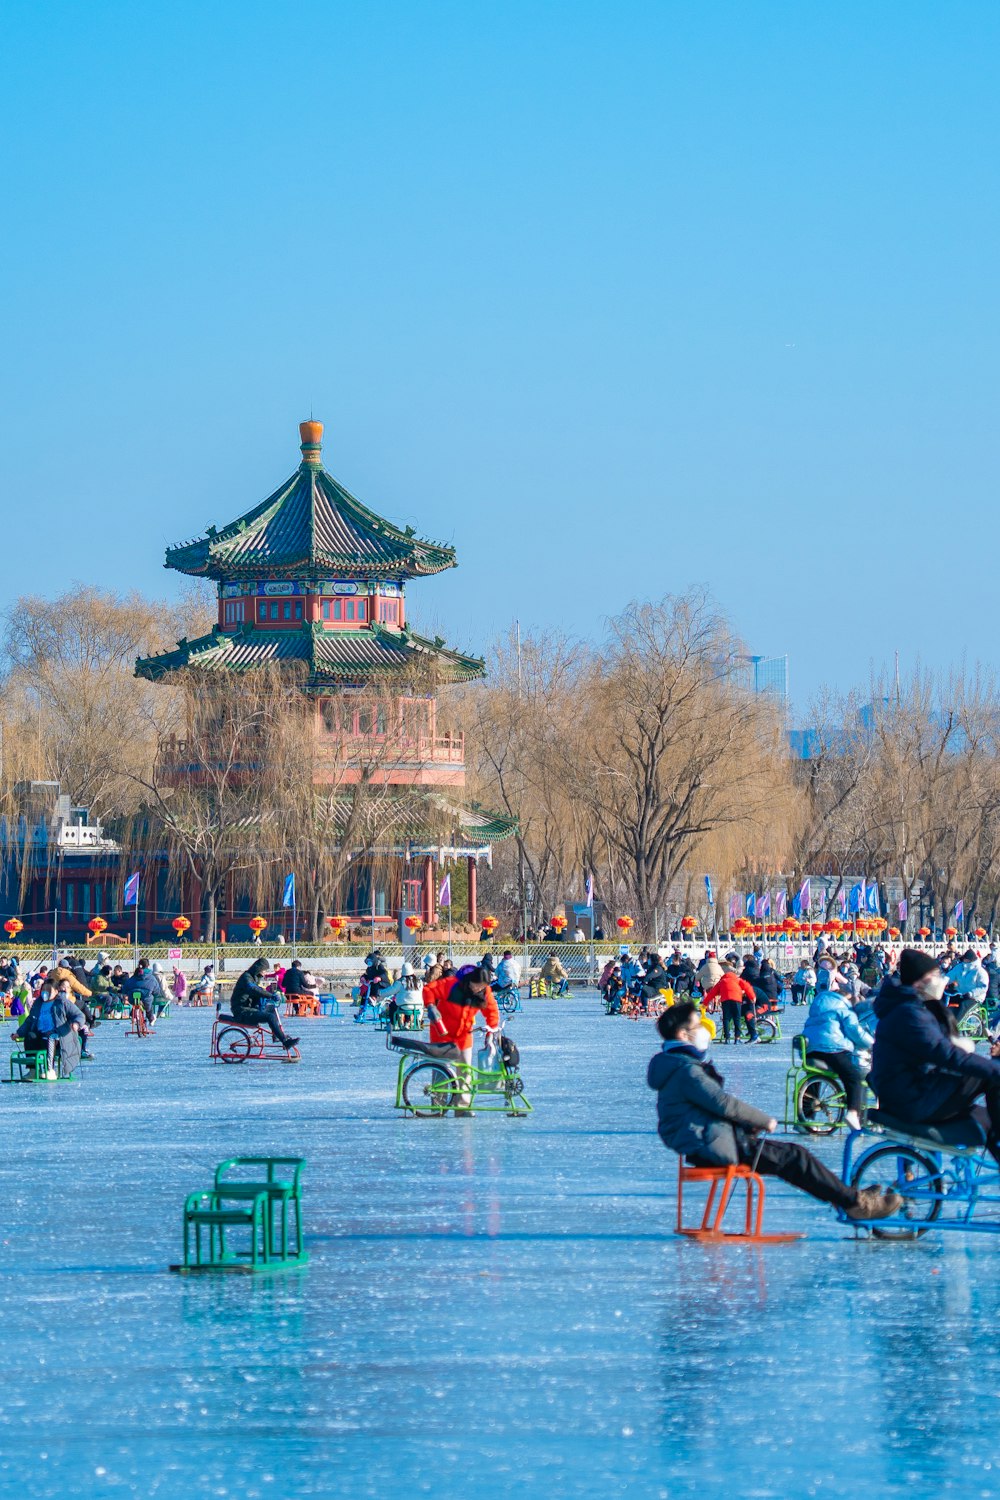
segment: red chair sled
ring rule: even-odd
[[[153,1030],[148,1021],[145,1010],[141,1002],[137,1000],[133,1000],[130,1013],[130,1024],[125,1036],[147,1037],[153,1034]]]
[[[725,1167],[694,1167],[679,1159],[676,1233],[704,1242],[738,1241],[750,1243],[789,1243],[804,1237],[796,1233],[769,1234],[762,1231],[765,1196],[765,1186],[762,1177],[748,1166],[736,1165]],[[700,1225],[685,1227],[684,1222],[683,1196],[684,1184],[703,1181],[710,1185]],[[737,1182],[743,1182],[746,1189],[744,1229],[736,1231],[725,1231],[722,1227],[725,1214]]]
[[[266,1026],[240,1023],[230,1014],[217,1011],[211,1035],[210,1056],[212,1061],[235,1064],[259,1060],[298,1063],[301,1059],[298,1047],[286,1049],[276,1041]]]

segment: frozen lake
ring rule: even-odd
[[[207,1059],[211,1011],[175,1011],[149,1042],[125,1038],[123,1024],[104,1023],[93,1041],[98,1059],[78,1085],[3,1087],[3,1334],[0,1493],[14,1497],[405,1496],[653,1497],[993,1496],[1000,1309],[997,1246],[990,1237],[937,1236],[911,1246],[855,1241],[828,1211],[776,1183],[769,1193],[768,1227],[807,1229],[804,1242],[768,1248],[700,1246],[672,1236],[675,1163],[655,1137],[655,1101],[643,1078],[658,1040],[650,1023],[606,1018],[594,995],[533,1003],[511,1020],[533,1116],[412,1121],[392,1111],[396,1061],[379,1033],[343,1018],[300,1022],[302,1065],[212,1066]],[[237,1153],[303,1154],[309,1267],[276,1277],[180,1278],[165,1271],[180,1255],[180,1214],[187,1191],[209,1185],[215,1163]],[[731,1088],[781,1116],[788,1038],[770,1047],[714,1050]]]

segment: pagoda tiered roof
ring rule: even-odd
[[[303,461],[298,469],[267,498],[221,529],[210,526],[203,537],[167,548],[165,566],[187,574],[227,582],[266,577],[270,579],[297,578],[306,582],[326,577],[400,579],[434,574],[457,564],[453,547],[419,538],[411,527],[400,528],[368,508],[327,472],[320,462],[321,423],[303,423]]]
[[[429,640],[409,630],[388,630],[377,625],[333,632],[314,626],[299,630],[278,632],[247,625],[234,631],[216,628],[193,641],[182,640],[175,649],[137,661],[136,675],[154,681],[171,672],[189,668],[204,670],[245,671],[271,663],[304,663],[307,671],[305,687],[312,692],[366,682],[383,674],[404,678],[431,671],[438,682],[463,682],[484,674],[484,661],[448,648],[441,639]]]

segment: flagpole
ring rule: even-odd
[[[139,915],[139,910],[138,889],[136,893],[135,910],[134,941],[134,954],[135,966],[138,967],[138,945]]]

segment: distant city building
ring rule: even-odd
[[[731,670],[733,677],[743,688],[756,694],[766,694],[773,697],[786,707],[788,702],[788,655],[772,656],[747,654],[738,656]]]
[[[821,748],[819,730],[814,727],[788,730],[788,744],[790,753],[793,759],[805,761],[817,759]]]

